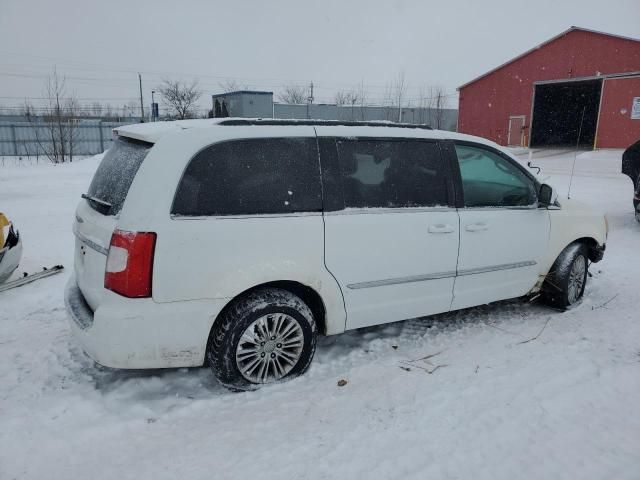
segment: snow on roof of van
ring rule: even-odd
[[[165,134],[188,129],[210,128],[224,122],[233,125],[237,122],[236,126],[250,125],[254,120],[258,126],[265,121],[265,125],[274,126],[280,125],[284,126],[301,125],[330,126],[340,126],[351,127],[350,132],[358,136],[358,130],[353,127],[393,127],[401,131],[408,128],[414,127],[413,125],[382,121],[374,122],[349,122],[314,120],[270,119],[259,119],[226,117],[224,118],[181,120],[134,124],[121,126],[113,129],[117,134],[146,142],[155,143]],[[445,138],[453,140],[466,140],[496,146],[493,142],[483,138],[455,132],[429,130],[432,138]],[[363,130],[361,134],[371,134],[371,129]],[[415,125],[416,128],[426,128],[426,126]]]
[[[167,121],[126,125],[114,128],[116,134],[152,143],[157,142],[163,135],[180,130],[195,128],[203,128],[213,126],[229,118],[218,118],[216,119],[199,119],[187,120]]]
[[[232,126],[248,126],[252,125],[275,126],[303,126],[307,125],[316,126],[339,126],[362,127],[372,126],[383,127],[432,129],[425,125],[417,125],[384,121],[369,121],[361,122],[355,121],[349,122],[334,120],[292,119],[272,119],[224,117],[226,118],[182,120],[134,124],[121,126],[113,129],[117,135],[125,136],[131,138],[152,143],[157,142],[163,135],[180,130],[211,127],[222,123]]]

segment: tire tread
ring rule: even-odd
[[[306,319],[311,329],[310,349],[304,364],[297,365],[284,379],[289,379],[304,373],[308,368],[314,355],[317,335],[317,329],[312,310],[299,297],[287,290],[271,287],[267,287],[254,290],[236,300],[222,313],[213,326],[207,351],[207,356],[210,367],[217,378],[223,385],[232,390],[237,391],[251,390],[259,387],[259,384],[250,384],[244,377],[233,374],[235,367],[235,359],[228,343],[233,334],[233,327],[239,324],[248,316],[263,308],[274,306],[279,306],[293,309]]]

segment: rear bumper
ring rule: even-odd
[[[71,321],[73,321],[76,327],[81,330],[85,330],[89,328],[93,325],[94,318],[94,314],[85,300],[83,295],[76,282],[74,277],[72,277],[65,287],[65,306]]]
[[[190,301],[167,303],[157,303],[150,299],[128,299],[106,290],[97,310],[93,313],[86,302],[73,275],[65,288],[65,303],[72,332],[83,350],[97,363],[110,368],[131,369],[192,367],[203,365],[209,333],[214,320],[226,302],[225,300]]]

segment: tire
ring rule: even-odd
[[[309,367],[315,352],[317,333],[317,326],[311,309],[297,296],[286,290],[275,288],[260,288],[238,299],[222,313],[215,323],[211,333],[207,353],[209,364],[218,380],[229,389],[236,391],[253,390],[264,384],[278,382],[291,379],[304,373]]]
[[[583,243],[574,243],[564,249],[554,263],[544,283],[544,298],[547,304],[553,307],[563,310],[570,308],[580,301],[584,293],[587,279],[588,263],[588,249]]]

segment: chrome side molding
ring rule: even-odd
[[[447,278],[456,277],[456,271],[451,271],[449,272],[443,272],[439,273],[395,278],[349,284],[346,287],[350,289],[358,289],[392,285],[410,283]]]
[[[347,284],[347,288],[352,289],[359,289],[402,284],[418,282],[463,276],[485,273],[527,267],[537,265],[536,261],[527,261],[490,266],[456,271],[443,272],[432,274],[419,275],[363,282]]]

